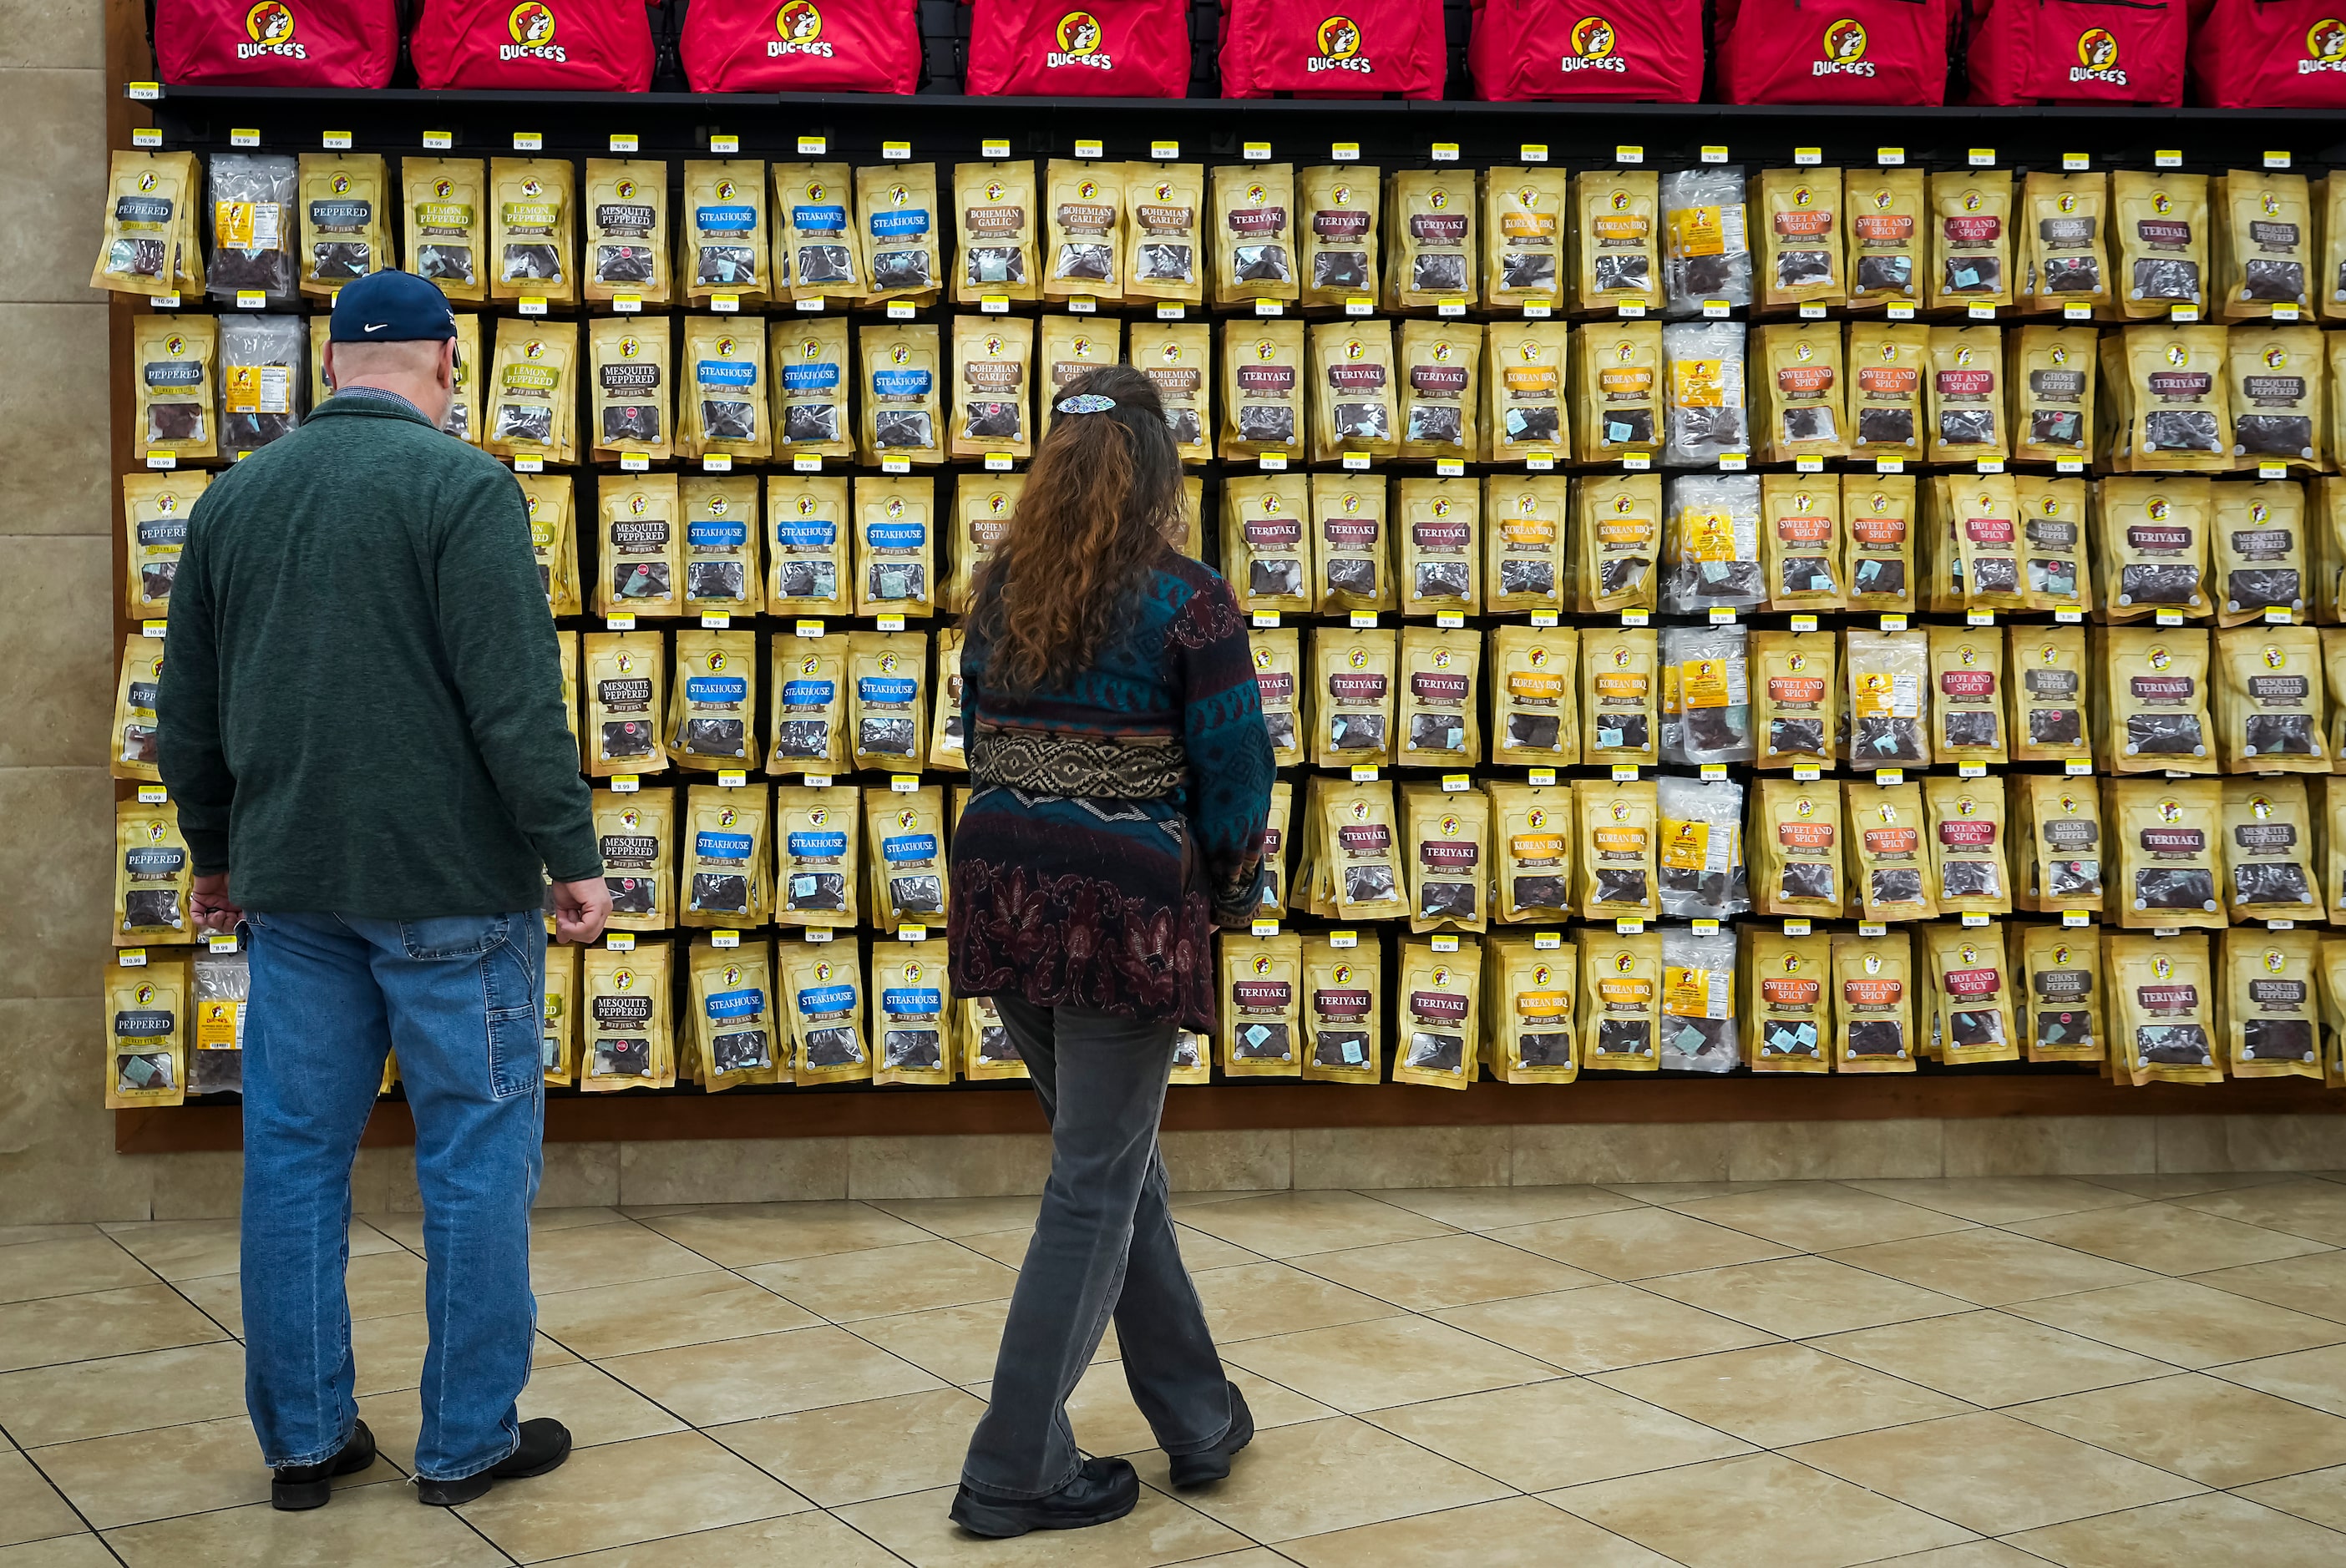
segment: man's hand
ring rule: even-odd
[[[232,935],[239,922],[243,919],[243,911],[230,901],[229,895],[229,875],[222,874],[197,875],[193,880],[190,904],[197,927],[201,930]]]
[[[613,905],[608,887],[603,877],[598,877],[576,881],[553,884],[556,940],[561,942],[583,944],[591,942],[601,935]]]

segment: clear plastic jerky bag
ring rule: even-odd
[[[1749,431],[1746,407],[1746,328],[1738,321],[1675,322],[1663,327],[1666,400],[1665,466],[1711,466],[1724,454],[1749,453]]]
[[[1740,167],[1704,166],[1663,173],[1659,185],[1664,215],[1666,315],[1676,318],[1698,315],[1708,302],[1748,307],[1752,301],[1752,263],[1746,219],[1746,181]]]
[[[1701,781],[1665,774],[1657,779],[1659,822],[1658,884],[1661,910],[1666,918],[1726,918],[1732,911],[1743,799],[1743,787],[1735,781]]]
[[[1750,762],[1755,754],[1751,735],[1748,629],[1740,624],[1723,627],[1665,627],[1660,629],[1661,661],[1665,669],[1660,740],[1662,761],[1687,764]]]
[[[1760,552],[1760,481],[1758,475],[1685,475],[1670,480],[1665,522],[1667,575],[1663,608],[1679,613],[1721,607],[1756,608],[1768,598]]]
[[[197,952],[192,961],[191,1037],[189,1042],[187,1094],[241,1092],[243,1021],[250,984],[250,952],[241,951],[232,953]]]
[[[307,361],[308,335],[302,318],[293,315],[236,315],[220,317],[219,382],[221,402],[220,444],[223,456],[234,459],[284,436],[300,423],[310,381]]]
[[[297,228],[298,169],[296,158],[287,155],[237,152],[213,154],[209,167],[209,191],[213,215],[213,241],[206,269],[209,291],[213,298],[232,301],[240,291],[261,290],[272,305],[290,304],[297,296],[297,282],[293,245]]]
[[[1666,926],[1662,932],[1663,966],[1659,1064],[1663,1069],[1725,1074],[1740,1064],[1739,1043],[1734,1012],[1736,936],[1731,932],[1700,935],[1685,929]]]

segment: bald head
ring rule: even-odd
[[[456,342],[454,339],[428,339],[387,342],[329,342],[325,348],[324,371],[330,387],[336,391],[362,386],[376,388],[406,398],[437,425],[444,423],[454,397]]]

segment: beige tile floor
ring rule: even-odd
[[[615,1568],[1215,1565],[1219,1568],[1843,1568],[1847,1565],[2334,1568],[2346,1562],[2346,1172],[2262,1177],[2015,1178],[1184,1196],[1184,1252],[1261,1434],[1228,1482],[1179,1495],[1121,1382],[1112,1335],[1071,1403],[1086,1446],[1135,1457],[1145,1489],[1132,1517],[1099,1531],[991,1543],[959,1536],[944,1514],[1036,1204],[1031,1197],[542,1211],[535,1245],[541,1341],[524,1412],[562,1415],[581,1446],[566,1469],[450,1514],[416,1506],[405,1484],[423,1344],[422,1229],[411,1217],[353,1227],[350,1278],[362,1407],[385,1456],[320,1513],[276,1515],[243,1413],[234,1226],[203,1222],[0,1229],[0,1566],[573,1563]]]

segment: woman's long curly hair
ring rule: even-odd
[[[1038,450],[1005,536],[980,572],[973,597],[976,632],[988,644],[985,681],[1006,692],[1021,694],[1063,683],[1087,667],[1132,612],[1133,595],[1185,521],[1181,463],[1154,383],[1138,370],[1117,364],[1092,371],[1048,395],[1054,404],[1081,393],[1110,398],[1114,408],[1093,413],[1056,413]]]

